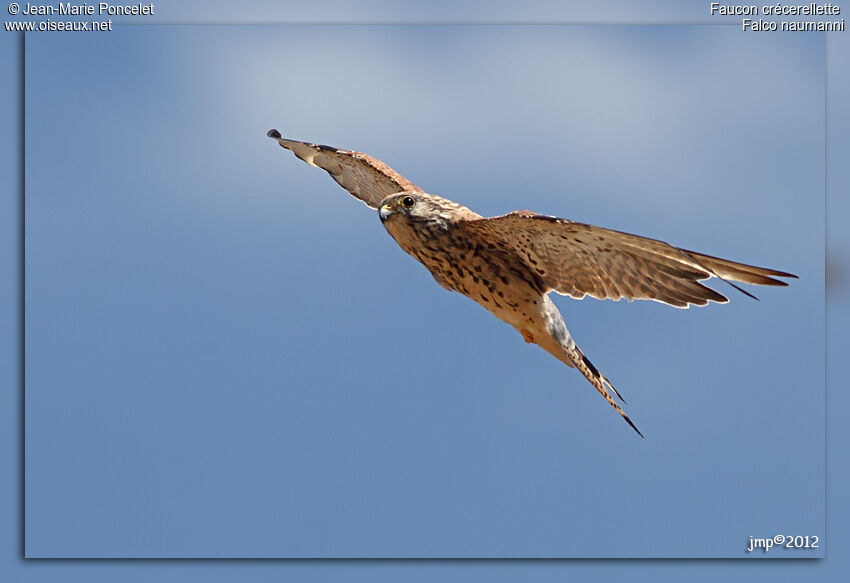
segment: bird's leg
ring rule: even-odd
[[[520,332],[526,343],[535,343],[534,335],[533,334],[530,330],[524,328],[520,330]]]

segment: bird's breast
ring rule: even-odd
[[[542,284],[511,252],[496,245],[488,244],[469,237],[461,230],[435,231],[408,236],[402,233],[398,236],[390,230],[392,235],[403,249],[423,264],[443,286],[467,296],[483,306],[501,319],[512,323],[531,305],[537,304],[543,296]]]

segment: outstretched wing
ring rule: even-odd
[[[281,147],[292,151],[297,157],[311,165],[324,169],[340,186],[372,208],[377,209],[380,203],[386,196],[403,191],[422,191],[383,162],[363,153],[292,140],[283,138],[277,129],[267,131],[267,136],[277,140]]]
[[[598,299],[649,299],[684,308],[690,305],[706,305],[708,301],[727,302],[726,297],[698,282],[713,277],[752,284],[784,286],[788,284],[772,277],[797,277],[789,273],[734,262],[678,248],[660,241],[585,224],[524,211],[516,211],[506,215],[465,222],[464,228],[492,244],[511,247],[543,281],[553,291],[579,299],[589,295]]]

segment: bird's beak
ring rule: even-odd
[[[379,210],[380,220],[385,223],[395,211],[391,207],[389,203],[381,206]]]

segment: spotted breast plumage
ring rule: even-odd
[[[721,278],[743,293],[753,295],[731,282],[780,286],[788,285],[775,277],[795,278],[791,273],[748,265],[682,249],[656,240],[527,211],[515,211],[502,216],[486,218],[455,202],[423,191],[379,160],[362,153],[283,138],[277,130],[270,130],[267,135],[310,165],[325,169],[337,183],[372,209],[377,209],[385,228],[403,250],[421,262],[443,288],[464,294],[516,329],[529,344],[533,342],[570,367],[576,368],[639,435],[643,436],[614,398],[623,399],[614,387],[579,349],[566,327],[563,317],[548,295],[552,291],[578,299],[589,296],[599,299],[650,299],[681,308],[729,301],[723,295],[699,282],[712,277]]]

